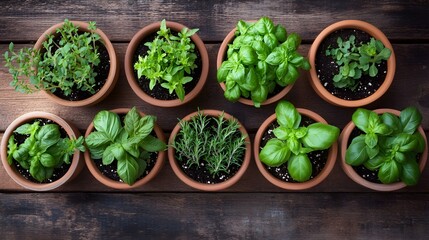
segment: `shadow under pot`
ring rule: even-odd
[[[350,165],[346,162],[346,158],[347,150],[352,142],[352,140],[362,134],[365,134],[361,130],[357,128],[353,121],[350,121],[344,128],[340,136],[340,152],[341,166],[344,171],[349,178],[358,184],[369,189],[380,191],[395,191],[403,188],[407,186],[404,182],[398,180],[392,183],[382,183],[379,178],[378,175],[380,168],[376,170],[370,170],[363,165],[358,166],[354,166]],[[418,168],[421,173],[423,171],[427,161],[428,155],[427,139],[423,129],[420,125],[416,130],[422,135],[422,144],[424,144],[424,149],[422,152],[415,155],[418,163]],[[398,116],[400,115],[400,111],[392,109],[377,109],[372,111],[380,115],[384,113],[390,113]],[[378,141],[382,141],[380,137]]]
[[[308,180],[295,180],[290,172],[290,168],[289,164],[293,155],[284,163],[279,166],[269,166],[261,161],[261,151],[271,139],[276,138],[273,130],[280,126],[277,120],[276,114],[274,113],[264,121],[257,131],[254,142],[254,156],[257,167],[263,176],[272,184],[280,188],[288,190],[305,190],[316,186],[326,179],[334,167],[338,151],[337,138],[340,130],[335,127],[331,126],[333,134],[333,142],[328,149],[319,150],[315,150],[306,154],[310,162],[311,168],[311,173]],[[327,122],[319,115],[309,110],[300,108],[296,108],[296,109],[302,117],[301,120],[300,127],[306,127],[315,123],[322,123],[327,125]]]
[[[310,48],[308,57],[311,65],[310,74],[310,82],[312,87],[321,98],[332,104],[345,107],[357,107],[369,104],[380,98],[388,89],[392,83],[395,74],[396,66],[396,60],[393,48],[387,37],[377,28],[369,23],[357,20],[344,20],[333,24],[324,29],[316,38]]]
[[[83,145],[83,138],[78,138],[81,136],[79,131],[71,124],[56,115],[50,113],[37,111],[24,114],[14,120],[7,128],[2,138],[1,145],[1,157],[3,166],[9,176],[19,185],[27,189],[35,191],[49,191],[59,187],[75,178],[83,168],[84,164],[81,158],[82,154],[80,151],[85,149]],[[79,149],[68,148],[74,144]]]
[[[120,108],[107,111],[105,110],[99,112],[88,127],[85,134],[85,141],[88,149],[84,154],[86,165],[93,176],[101,183],[108,187],[121,190],[137,188],[144,185],[151,181],[160,171],[164,163],[166,154],[165,149],[165,143],[166,139],[162,130],[156,123],[156,118],[138,111],[134,108]]]
[[[79,29],[78,32],[81,36],[84,33],[96,33],[101,38],[95,43],[100,61],[97,65],[92,67],[94,73],[96,73],[92,92],[88,90],[84,83],[75,83],[72,90],[63,90],[58,87],[54,93],[48,90],[43,91],[51,100],[61,105],[74,107],[89,106],[98,103],[107,97],[111,92],[115,86],[119,75],[119,66],[116,54],[112,44],[106,34],[97,28],[95,31],[89,29],[89,23],[78,21],[68,21]],[[54,35],[53,41],[59,43],[62,39],[57,32],[57,29],[62,28],[66,23],[62,22],[52,26],[41,35],[35,44],[34,49],[38,50],[43,54],[46,50],[44,46],[48,40],[47,35]],[[82,77],[83,71],[69,70],[70,79],[75,79]],[[65,50],[66,43],[62,45],[62,50],[59,49],[55,51],[64,51],[69,52],[72,50]],[[84,47],[76,45],[76,47],[69,47],[77,50]],[[82,75],[76,75],[78,71]],[[90,83],[90,80],[84,80],[89,83]],[[76,62],[80,60],[72,60]]]
[[[251,157],[251,150],[250,139],[245,128],[232,116],[224,112],[217,110],[203,110],[189,114],[183,118],[174,128],[170,136],[169,141],[168,156],[170,164],[175,174],[182,182],[191,187],[199,190],[208,191],[216,191],[223,190],[232,186],[243,176],[249,165]]]
[[[139,98],[148,103],[155,106],[166,107],[173,107],[182,105],[187,103],[194,99],[201,91],[207,79],[209,67],[209,60],[207,51],[205,45],[196,32],[197,29],[189,29],[180,23],[167,21],[153,23],[143,28],[134,35],[127,48],[125,56],[125,71],[128,82],[135,93]],[[181,37],[183,41],[177,40],[179,32],[184,36],[193,33],[190,37]],[[185,28],[188,29],[186,34],[183,33]],[[161,30],[162,26],[165,26],[166,30]],[[165,40],[168,35],[169,41]]]

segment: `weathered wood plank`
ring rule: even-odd
[[[126,79],[123,67],[123,60],[127,44],[114,44],[118,54],[121,69],[119,79],[115,89],[104,101],[95,106],[74,108],[60,106],[50,101],[41,93],[26,95],[15,92],[8,84],[11,77],[4,65],[4,59],[0,57],[0,117],[0,131],[4,131],[9,124],[18,116],[29,111],[41,110],[55,113],[72,122],[80,129],[85,130],[94,116],[99,110],[137,106],[141,111],[158,116],[158,124],[167,132],[171,131],[178,119],[198,109],[206,109],[213,108],[223,110],[235,116],[251,131],[255,131],[266,118],[274,112],[275,103],[258,109],[238,103],[231,103],[224,99],[222,90],[216,80],[216,57],[219,48],[219,44],[207,44],[210,60],[210,68],[208,80],[201,94],[193,102],[177,108],[163,108],[151,106],[140,99],[133,93]],[[386,94],[376,102],[368,106],[369,109],[382,108],[393,108],[400,109],[412,105],[419,107],[423,114],[423,125],[425,129],[429,129],[429,82],[427,78],[429,74],[428,61],[429,63],[429,44],[395,44],[394,48],[397,58],[397,69],[394,82]],[[310,86],[307,74],[302,74],[292,90],[285,98],[299,107],[307,108],[317,112],[330,123],[342,128],[350,119],[354,109],[341,108],[328,104],[319,97]],[[305,55],[308,51],[309,45],[303,45],[299,52]],[[7,44],[0,44],[0,54],[7,50]],[[17,45],[21,47],[30,45]]]
[[[282,194],[191,194],[158,193],[154,194],[95,194],[91,193],[31,194],[15,194],[1,193],[0,198],[2,203],[0,223],[2,235],[5,239],[26,239],[36,233],[38,238],[45,239],[57,238],[59,233],[66,239],[101,239],[110,238],[132,239],[139,237],[162,239],[301,239],[421,239],[429,234],[429,218],[423,214],[429,211],[429,201],[428,194],[379,194],[371,193],[361,194],[353,193],[337,194],[333,193],[317,194],[296,193]]]
[[[429,28],[427,18],[429,11],[429,1],[402,1],[398,0],[362,2],[358,1],[313,1],[309,0],[279,1],[264,0],[260,1],[238,1],[232,0],[224,1],[220,0],[212,1],[193,1],[189,0],[177,1],[166,0],[160,1],[125,0],[115,1],[84,1],[80,0],[52,1],[22,1],[6,0],[1,2],[0,15],[0,31],[1,41],[35,41],[45,30],[54,24],[62,21],[66,18],[74,20],[91,21],[96,21],[99,27],[114,41],[123,41],[128,42],[139,29],[155,21],[166,19],[180,22],[190,27],[200,29],[199,33],[204,41],[221,41],[240,19],[249,20],[257,19],[263,16],[269,16],[277,23],[282,23],[290,32],[298,32],[307,41],[313,40],[323,28],[337,21],[347,19],[358,19],[370,22],[383,30],[388,37],[396,41],[409,40],[429,40]]]

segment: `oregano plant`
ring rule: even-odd
[[[91,155],[91,159],[102,159],[103,165],[110,165],[113,161],[117,160],[117,173],[121,180],[130,185],[131,185],[140,177],[144,174],[149,158],[149,153],[165,150],[166,146],[164,142],[151,135],[156,121],[156,117],[149,115],[141,116],[134,106],[125,116],[122,124],[120,116],[116,113],[104,110],[96,114],[93,121],[95,130],[86,137],[85,141]]]
[[[335,143],[338,138],[340,130],[334,126],[318,122],[305,126],[301,126],[301,115],[291,102],[283,100],[277,104],[275,111],[277,123],[280,125],[273,130],[275,137],[269,140],[266,144],[260,151],[259,156],[261,161],[268,166],[277,167],[286,163],[290,175],[295,181],[302,182],[309,180],[312,174],[312,165],[307,153],[317,150],[324,150],[330,148]]]
[[[185,91],[183,86],[194,79],[191,76],[192,71],[198,67],[195,62],[197,58],[195,46],[190,37],[195,34],[199,29],[192,29],[184,28],[175,35],[170,28],[167,28],[165,19],[161,21],[160,29],[152,42],[146,42],[145,44],[149,49],[145,56],[138,56],[138,61],[134,64],[134,68],[137,72],[137,76],[139,79],[143,76],[150,81],[149,86],[150,90],[153,90],[154,86],[158,84],[169,91],[169,94],[175,93],[182,102],[185,96]]]
[[[383,183],[391,183],[401,181],[408,185],[416,185],[421,175],[417,159],[419,153],[423,152],[425,148],[425,142],[418,129],[422,120],[422,116],[419,110],[414,107],[407,107],[401,111],[399,116],[386,112],[380,115],[370,110],[360,108],[355,111],[352,116],[352,121],[362,133],[353,138],[346,152],[345,160],[347,164],[354,166],[364,165],[367,169],[378,172],[378,179]]]
[[[16,52],[14,43],[9,43],[9,50],[4,53],[5,65],[9,70],[13,78],[10,84],[17,91],[25,93],[32,93],[36,91],[43,90],[54,92],[61,90],[65,96],[71,95],[74,90],[79,90],[93,94],[97,91],[94,88],[96,84],[95,78],[98,74],[93,69],[100,64],[100,60],[96,42],[100,40],[100,36],[95,32],[96,28],[95,22],[89,22],[89,28],[90,32],[82,32],[69,20],[65,19],[62,27],[58,28],[55,35],[47,35],[47,40],[43,43],[43,47],[40,51],[33,48],[23,48]]]

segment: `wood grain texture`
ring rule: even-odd
[[[0,215],[5,217],[0,218],[0,228],[4,239],[25,239],[36,234],[38,238],[45,239],[58,238],[59,233],[63,239],[133,239],[138,238],[173,239],[369,239],[421,239],[429,234],[429,217],[420,213],[429,211],[429,200],[425,194],[383,194],[369,193],[353,194],[349,193],[341,194],[330,193],[320,194],[299,193],[277,194],[234,193],[204,194],[179,194],[171,193],[137,194],[64,193],[58,194],[9,194],[1,193],[0,197],[2,204]]]

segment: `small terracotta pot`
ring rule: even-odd
[[[351,120],[344,128],[340,135],[340,148],[341,166],[345,173],[355,182],[367,188],[378,191],[394,191],[406,187],[406,184],[402,182],[398,182],[389,184],[375,183],[368,181],[363,178],[358,174],[356,172],[353,167],[346,163],[345,158],[346,152],[348,145],[350,135],[356,126]],[[428,155],[428,145],[426,136],[424,131],[421,125],[418,130],[422,135],[425,141],[425,149],[420,158],[419,166],[421,173],[424,168],[427,161]],[[392,109],[377,109],[373,111],[379,114],[387,112],[394,114],[399,117],[400,111]]]
[[[61,105],[73,107],[89,106],[98,103],[108,96],[113,89],[117,81],[119,74],[119,65],[117,59],[116,53],[108,37],[101,30],[97,28],[95,32],[101,37],[101,41],[106,48],[108,52],[110,61],[110,68],[108,76],[104,85],[100,90],[89,98],[77,101],[71,101],[58,97],[52,93],[48,91],[43,91],[51,100]],[[43,46],[43,42],[47,41],[46,35],[50,34],[52,35],[56,35],[56,30],[64,25],[64,21],[53,26],[48,29],[40,36],[35,45],[34,49],[42,50]],[[80,31],[90,32],[91,30],[88,29],[89,24],[85,22],[77,21],[70,21],[73,25],[78,26]]]
[[[38,183],[28,180],[22,176],[14,166],[9,165],[7,160],[8,142],[13,133],[18,127],[35,119],[48,119],[53,121],[66,131],[67,135],[72,139],[76,139],[81,135],[77,128],[58,116],[50,113],[37,111],[38,112],[30,112],[22,115],[14,120],[7,128],[2,138],[1,145],[1,158],[3,166],[10,177],[18,184],[27,189],[35,191],[48,191],[59,187],[71,180],[77,176],[83,168],[84,164],[81,158],[82,154],[79,150],[76,150],[74,154],[68,171],[59,179],[51,183]]]
[[[311,85],[319,96],[326,101],[332,104],[345,107],[357,107],[369,104],[381,97],[388,89],[392,83],[395,74],[396,66],[396,60],[392,45],[386,36],[377,28],[369,23],[357,20],[344,20],[333,24],[324,29],[317,37],[311,46],[308,57],[311,67],[309,72]],[[317,75],[317,71],[315,63],[316,54],[320,45],[327,36],[340,29],[357,29],[366,32],[373,37],[381,41],[385,47],[391,49],[391,55],[387,62],[387,72],[385,80],[377,91],[373,94],[366,98],[357,100],[345,100],[332,95],[321,83]]]
[[[206,48],[203,42],[197,34],[192,35],[191,39],[195,45],[197,50],[199,51],[202,62],[200,79],[193,79],[193,81],[199,81],[192,91],[185,95],[183,102],[180,99],[166,100],[155,99],[143,91],[138,84],[137,76],[134,71],[134,63],[133,58],[139,44],[152,34],[160,29],[161,22],[155,22],[143,28],[134,35],[126,50],[124,67],[128,82],[133,90],[139,98],[148,103],[155,106],[166,107],[176,107],[187,103],[194,99],[201,91],[207,79],[209,68],[209,60]],[[166,21],[167,28],[179,33],[185,26],[179,23],[168,21]]]
[[[221,68],[222,63],[226,57],[227,52],[228,48],[228,44],[232,44],[233,41],[235,37],[236,28],[234,28],[234,29],[230,31],[224,39],[222,43],[218,52],[217,59],[217,69]],[[292,88],[294,84],[290,84],[285,87],[285,88],[275,95],[269,98],[260,105],[268,105],[276,102],[283,98]],[[240,98],[238,101],[246,105],[253,106],[254,106],[253,100],[244,98]],[[221,82],[220,85],[224,92],[226,90],[226,86],[224,82]]]
[[[87,150],[84,154],[85,161],[86,165],[93,176],[100,182],[106,186],[112,188],[125,190],[139,187],[149,182],[159,173],[161,169],[164,164],[166,153],[165,151],[158,152],[158,156],[156,162],[154,166],[148,175],[144,176],[142,179],[138,180],[131,186],[123,182],[116,181],[107,177],[100,172],[102,171],[99,170],[91,157],[89,150]],[[156,123],[154,129],[157,138],[164,142],[167,141],[162,130]],[[118,109],[108,110],[118,114],[126,114],[131,109],[127,108],[120,108]],[[85,137],[87,137],[90,133],[94,131],[94,126],[92,121],[85,132]],[[140,112],[141,117],[146,115],[144,113]]]
[[[337,157],[338,147],[337,142],[333,143],[333,144],[329,149],[328,155],[326,163],[324,167],[318,175],[311,179],[305,182],[296,183],[290,182],[286,182],[279,179],[274,176],[267,170],[265,166],[261,161],[259,157],[259,153],[261,149],[261,143],[262,137],[269,127],[270,124],[276,121],[276,114],[274,113],[264,121],[257,131],[254,142],[254,155],[256,164],[259,170],[266,179],[273,184],[278,187],[288,190],[303,190],[314,187],[319,184],[329,175],[333,168]],[[304,115],[318,122],[327,124],[326,120],[316,113],[306,109],[297,108],[298,112],[302,115]]]
[[[179,179],[183,182],[189,186],[199,190],[208,191],[216,191],[223,190],[230,187],[236,183],[243,175],[247,169],[249,165],[251,157],[251,148],[250,139],[248,134],[246,130],[241,123],[239,129],[244,136],[246,136],[246,150],[245,150],[243,163],[238,171],[234,176],[227,180],[223,182],[215,184],[209,184],[201,183],[191,178],[183,172],[180,166],[175,157],[175,150],[171,146],[173,142],[175,137],[179,132],[181,128],[179,122],[174,128],[170,136],[169,141],[168,156],[170,164],[174,172]],[[223,113],[226,120],[227,119],[233,119],[234,117],[224,112],[217,110],[203,110],[204,115],[208,116],[217,117]],[[198,114],[198,112],[194,112],[182,118],[182,121],[188,121],[194,116]]]

